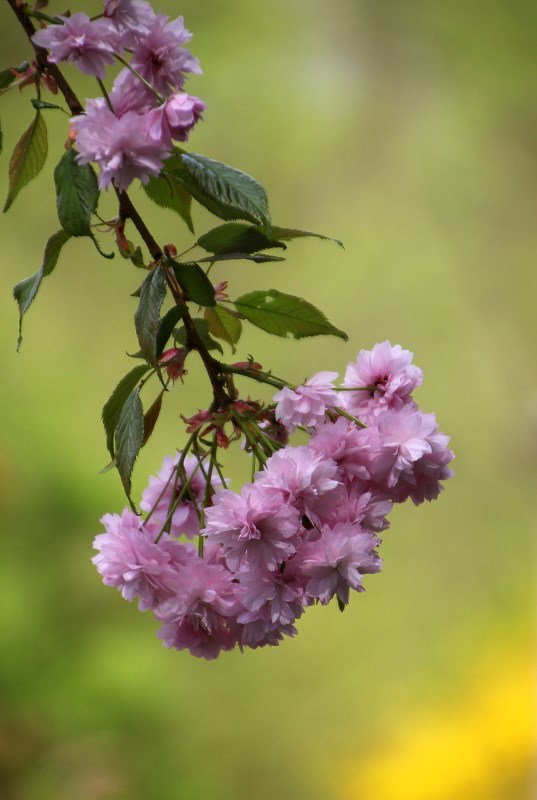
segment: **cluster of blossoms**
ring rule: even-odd
[[[198,60],[183,46],[192,38],[190,32],[185,29],[182,16],[172,22],[166,15],[155,13],[150,5],[142,0],[105,0],[103,16],[93,19],[80,12],[69,17],[59,16],[57,22],[35,33],[32,41],[49,51],[48,60],[53,63],[73,62],[81,71],[102,81],[106,75],[106,67],[117,60],[127,65],[117,76],[109,93],[104,97],[86,100],[86,113],[72,119],[72,135],[76,138],[79,164],[96,163],[100,166],[99,184],[101,189],[110,187],[112,180],[119,190],[125,190],[135,178],[144,183],[161,172],[163,161],[171,154],[174,140],[184,142],[206,106],[201,100],[182,91],[186,74],[201,72]],[[130,53],[130,63],[124,59]]]
[[[280,435],[272,437],[273,453],[252,480],[237,493],[226,488],[222,473],[214,474],[215,460],[182,453],[166,458],[161,471],[144,492],[141,505],[148,515],[145,521],[129,510],[102,518],[106,531],[96,537],[94,547],[100,552],[93,559],[106,584],[117,587],[128,601],[137,596],[140,610],[151,609],[161,624],[159,635],[166,646],[212,660],[224,649],[277,645],[284,637],[296,634],[295,622],[309,605],[336,600],[342,610],[349,601],[350,591],[363,592],[363,575],[381,571],[379,534],[389,526],[387,518],[394,504],[410,499],[416,504],[436,498],[451,473],[448,437],[438,431],[435,415],[419,411],[411,392],[422,383],[422,371],[412,364],[412,353],[386,341],[369,351],[362,350],[355,363],[349,364],[341,388],[333,386],[338,373],[321,372],[298,388],[283,387],[276,395],[260,428],[268,436],[270,416]],[[283,441],[298,428],[309,433],[308,443],[297,447]],[[200,547],[187,540],[198,535]]]

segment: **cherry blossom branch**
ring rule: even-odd
[[[74,91],[57,66],[48,60],[47,51],[33,42],[32,37],[36,30],[30,19],[28,6],[15,0],[7,1],[25,32],[36,54],[36,64],[39,71],[47,73],[55,81],[73,116],[84,113],[84,108]],[[220,379],[220,365],[210,354],[199,336],[188,310],[185,310],[183,320],[187,334],[189,347],[199,353],[210,381],[213,393],[213,409],[225,406],[230,400]],[[122,220],[130,219],[136,228],[154,261],[158,263],[162,260],[165,254],[154,238],[126,192],[114,187],[119,203],[119,213]],[[166,280],[176,304],[185,305],[180,289],[172,272],[164,266]]]

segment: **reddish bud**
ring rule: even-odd
[[[262,369],[262,365],[254,361],[249,361],[247,362],[237,362],[231,365],[240,369],[254,371],[258,371]]]
[[[189,352],[187,348],[171,348],[164,352],[160,357],[158,361],[159,365],[165,366],[168,376],[173,380],[181,379],[185,373],[184,364],[186,357]]]
[[[228,281],[221,281],[214,286],[215,292],[215,300],[218,301],[225,300],[229,299],[229,295],[224,291],[227,289]]]
[[[177,249],[174,244],[170,243],[164,245],[164,250],[174,259],[177,255]]]

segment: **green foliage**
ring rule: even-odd
[[[204,316],[208,324],[208,329],[209,333],[216,337],[230,344],[233,354],[236,350],[235,346],[239,341],[242,331],[242,324],[240,318],[234,313],[222,306],[217,304],[212,308],[205,309]]]
[[[208,321],[206,319],[198,318],[194,318],[192,321],[200,338],[207,349],[208,350],[216,350],[223,355],[223,348],[210,334]],[[175,340],[178,345],[185,346],[187,343],[187,334],[186,329],[183,327],[174,332]]]
[[[140,450],[144,435],[144,421],[143,408],[139,395],[140,387],[136,387],[128,396],[121,411],[115,433],[115,453],[116,465],[126,494],[132,507],[131,495],[131,477],[134,464]]]
[[[105,430],[107,447],[112,458],[115,458],[114,440],[115,432],[118,425],[123,407],[127,399],[135,387],[147,372],[150,367],[146,363],[135,367],[123,377],[114,390],[107,401],[102,410],[102,419]]]
[[[191,206],[192,196],[184,187],[172,172],[167,171],[165,162],[163,171],[161,175],[157,177],[152,177],[147,184],[143,185],[143,189],[148,197],[159,206],[165,208],[175,211],[184,221],[192,234],[194,234],[194,229],[191,214]]]
[[[263,187],[249,175],[226,165],[203,156],[191,153],[183,153],[172,161],[173,173],[188,192],[212,213],[222,219],[227,220],[241,219],[262,225],[266,234],[270,236],[271,224],[267,196]]]
[[[37,98],[32,98],[31,101],[32,106],[37,110],[47,110],[45,109],[54,110],[58,110],[65,111],[61,106],[47,102]]]
[[[170,337],[175,327],[187,310],[186,305],[175,305],[168,311],[160,321],[156,338],[156,355],[157,359],[161,356]]]
[[[62,229],[49,238],[45,247],[42,265],[36,273],[20,282],[14,287],[13,294],[19,309],[19,334],[17,348],[18,350],[22,342],[22,320],[24,315],[35,298],[43,277],[50,275],[57,263],[62,248],[71,236]]]
[[[160,310],[166,294],[167,286],[164,270],[158,266],[148,274],[141,287],[139,304],[134,318],[136,331],[142,354],[149,364],[156,367],[157,363],[157,335],[160,323]]]
[[[348,336],[329,322],[323,313],[310,303],[301,298],[291,295],[285,294],[273,289],[268,291],[256,291],[243,295],[234,302],[237,311],[245,318],[253,324],[269,333],[283,337],[289,336],[296,339],[319,335],[333,335],[347,340]]]
[[[29,66],[29,62],[26,61],[21,63],[18,67],[11,67],[0,71],[0,92],[6,89],[16,80],[18,76],[26,71]]]
[[[63,155],[54,171],[58,216],[63,229],[73,236],[89,236],[93,238],[90,226],[91,215],[95,212],[98,204],[99,194],[97,179],[93,168],[89,165],[79,165],[76,160],[77,151],[71,148]]]
[[[286,260],[284,257],[276,256],[265,253],[254,253],[250,254],[242,252],[236,252],[227,254],[210,256],[198,259],[198,263],[213,263],[221,261],[244,260],[250,261],[256,263],[281,262]]]
[[[187,300],[202,306],[214,306],[215,302],[215,291],[211,282],[203,270],[197,263],[191,262],[183,262],[171,261],[176,278],[184,293]]]
[[[219,255],[238,253],[254,253],[264,249],[279,248],[286,249],[286,245],[268,236],[256,227],[237,222],[220,225],[198,238],[196,244],[209,252]]]
[[[297,238],[312,237],[324,240],[328,240],[334,242],[344,250],[344,244],[339,240],[335,238],[312,232],[295,229],[272,226],[272,236],[276,239],[284,241],[287,240],[292,240]]]
[[[9,186],[8,193],[3,210],[5,212],[9,209],[19,192],[41,171],[46,159],[48,148],[47,128],[42,113],[38,109],[32,123],[22,136],[14,148],[9,165]]]

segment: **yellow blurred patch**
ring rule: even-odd
[[[535,662],[524,653],[515,658],[502,656],[486,663],[476,674],[471,690],[455,705],[413,720],[411,725],[403,722],[394,734],[389,746],[385,744],[363,761],[346,762],[342,769],[341,797],[345,800],[518,800],[529,799],[532,767],[537,753],[535,687]]]

